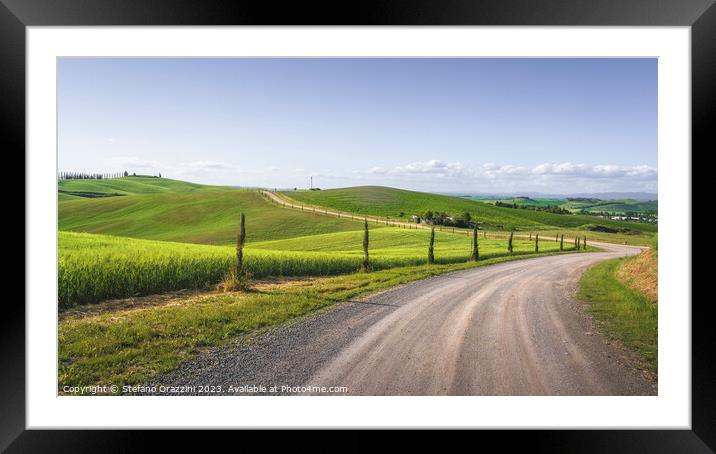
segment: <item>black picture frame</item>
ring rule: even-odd
[[[140,2],[121,0],[0,0],[0,110],[5,128],[3,155],[18,157],[25,154],[25,33],[28,26],[254,25],[430,25],[453,26],[480,25],[563,26],[690,26],[692,42],[692,157],[714,150],[713,120],[716,100],[716,8],[713,0],[501,0],[479,1],[453,0],[434,1],[366,0],[354,3],[289,2],[279,5],[272,2],[206,0],[193,2],[180,0],[147,0]],[[716,373],[712,354],[714,343],[712,320],[708,315],[709,298],[692,305],[692,430],[519,431],[514,435],[486,430],[477,435],[482,440],[493,438],[501,443],[527,443],[532,451],[567,452],[714,452],[716,444]],[[16,299],[4,304],[0,334],[0,449],[10,452],[44,451],[61,452],[120,451],[135,443],[147,444],[147,431],[53,431],[25,430],[25,310]],[[350,448],[366,446],[359,435],[349,435],[343,438]],[[191,434],[172,432],[173,441],[186,442]],[[414,443],[422,443],[422,436],[411,436]]]

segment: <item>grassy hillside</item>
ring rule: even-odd
[[[81,197],[73,195],[66,193],[62,192],[58,193],[58,202],[68,201],[69,200],[76,200],[81,198]]]
[[[522,230],[560,228],[579,228],[585,225],[598,223],[594,216],[562,215],[536,211],[497,207],[493,205],[457,197],[410,191],[378,186],[365,186],[317,191],[289,191],[282,193],[288,197],[303,203],[327,207],[348,212],[381,216],[387,216],[399,220],[401,211],[405,220],[414,214],[421,214],[429,210],[442,211],[454,216],[458,216],[467,211],[477,220],[486,224],[488,228],[498,228]],[[646,232],[656,232],[656,226],[648,224],[622,222],[606,220],[598,220],[601,225],[614,228],[626,228]]]
[[[66,193],[101,193],[110,195],[115,194],[120,194],[124,195],[133,194],[179,193],[201,191],[227,189],[221,187],[196,184],[183,181],[164,178],[140,177],[131,177],[100,180],[93,179],[81,180],[62,180],[58,182],[58,191]]]
[[[68,196],[66,192],[59,195],[59,230],[95,233],[146,239],[206,244],[231,244],[235,241],[240,212],[245,212],[247,220],[248,242],[362,229],[362,224],[357,221],[325,217],[274,206],[268,203],[256,192],[237,189],[197,185],[173,180],[132,177],[113,180],[74,180],[60,183],[62,188],[95,193],[109,193],[113,191],[127,195],[108,197],[88,197]]]

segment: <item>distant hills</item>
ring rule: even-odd
[[[558,214],[541,210],[506,208],[486,201],[457,196],[419,192],[380,186],[362,186],[316,191],[303,190],[282,192],[284,196],[309,205],[326,207],[349,213],[362,214],[408,220],[413,215],[423,216],[429,211],[434,213],[443,212],[454,218],[468,212],[473,219],[479,220],[486,229],[507,230],[575,229],[588,228],[597,223],[614,230],[625,229],[646,232],[654,232],[658,229],[656,225],[642,223],[615,221],[607,219],[600,219],[593,216],[573,214]],[[549,205],[553,206],[563,202],[562,200],[552,202],[539,198],[537,206]]]
[[[456,192],[446,192],[441,194],[456,196],[483,198],[510,199],[514,198],[527,197],[535,199],[556,199],[579,198],[606,200],[621,200],[628,199],[640,201],[653,201],[658,200],[658,194],[654,193],[638,192],[615,192],[593,193],[547,194],[549,193],[529,192],[499,193],[469,192],[460,193]]]
[[[236,223],[241,211],[246,214],[250,243],[321,234],[362,230],[362,223],[351,219],[317,216],[309,211],[287,209],[269,203],[255,190],[203,185],[162,178],[123,177],[114,179],[92,180],[65,180],[58,182],[59,230],[122,236],[144,239],[206,244],[233,244],[236,239]],[[371,215],[409,222],[414,215],[425,217],[428,212],[456,219],[468,215],[486,230],[557,230],[576,229],[593,231],[596,225],[610,231],[633,234],[649,234],[657,231],[657,223],[630,222],[600,218],[581,214],[557,214],[548,210],[564,203],[570,203],[567,209],[591,212],[644,211],[656,212],[656,202],[642,202],[623,200],[619,202],[571,202],[541,199],[519,199],[519,207],[528,206],[534,209],[515,209],[496,205],[495,201],[470,200],[465,198],[376,186],[365,186],[317,191],[281,191],[285,196],[305,204],[334,209],[358,215]]]

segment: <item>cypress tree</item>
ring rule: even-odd
[[[475,226],[473,230],[473,246],[472,259],[473,261],[477,261],[479,260],[478,239],[477,231],[477,227]]]
[[[583,249],[587,250],[586,249],[587,245],[586,239],[586,236],[584,236],[583,239]]]
[[[363,272],[370,272],[369,255],[369,251],[368,253],[369,245],[369,239],[368,224],[367,217],[364,221],[364,226],[363,249],[364,254],[363,263]]]
[[[560,249],[558,250],[563,251],[564,249],[564,243],[563,245],[564,238],[564,234],[562,234],[560,238]]]
[[[245,217],[244,213],[240,213],[240,227],[237,239],[236,252],[237,261],[236,268],[236,274],[237,278],[244,274],[243,261],[243,249],[245,242],[246,235],[245,228]]]
[[[433,226],[431,229],[431,234],[429,243],[428,256],[428,263],[433,265],[434,261],[434,246],[435,230]]]
[[[513,253],[513,232],[510,232],[510,235],[508,241],[508,253],[511,254]]]
[[[536,234],[535,239],[535,254],[539,253],[539,243],[538,245],[539,240],[539,236],[540,235]]]

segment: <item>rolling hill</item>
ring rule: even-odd
[[[59,192],[58,230],[103,234],[136,238],[204,244],[233,244],[237,233],[239,214],[244,211],[247,221],[247,242],[259,241],[361,229],[362,223],[345,219],[330,218],[274,206],[266,202],[258,192],[226,187],[208,186],[161,178],[127,177],[110,180],[72,180],[60,182],[59,190],[92,196],[71,195],[67,192]]]
[[[364,186],[316,191],[285,191],[281,194],[304,204],[321,206],[352,213],[385,216],[395,219],[408,219],[414,214],[423,215],[427,210],[444,212],[456,217],[468,211],[473,218],[485,224],[488,229],[521,230],[546,229],[576,229],[596,224],[615,229],[627,229],[644,232],[656,232],[657,226],[649,224],[604,220],[588,216],[555,214],[546,212],[500,207],[485,203],[458,197],[411,191],[378,186]]]
[[[165,178],[133,176],[128,177],[102,180],[94,179],[81,180],[81,179],[62,180],[58,181],[58,192],[66,194],[103,194],[107,196],[167,193],[184,193],[200,191],[208,191],[225,190],[225,187],[204,185]]]

